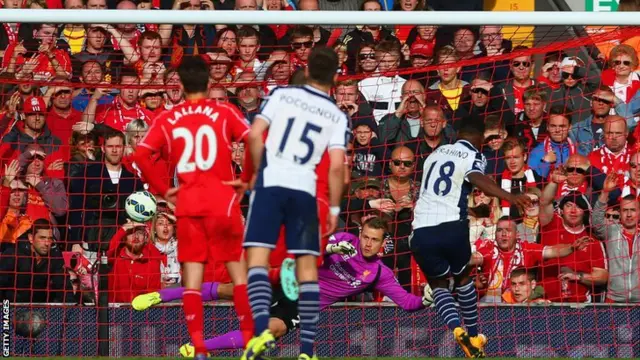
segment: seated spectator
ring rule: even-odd
[[[256,81],[256,74],[249,72],[243,72],[236,78],[233,84],[235,88],[235,95],[234,102],[242,112],[247,119],[252,122],[253,118],[260,108],[261,98],[261,90],[259,85]]]
[[[469,60],[475,57],[474,51],[477,39],[477,31],[466,26],[459,26],[454,32],[452,46],[454,47],[456,55],[460,61]],[[461,68],[459,78],[463,81],[470,83],[473,79],[477,77],[480,69],[480,64],[474,64],[472,65],[466,65]]]
[[[393,11],[423,11],[427,9],[426,0],[412,0],[408,1],[404,0],[393,0]],[[396,25],[394,33],[397,38],[403,43],[405,43],[410,34],[412,27],[411,25]]]
[[[536,187],[530,187],[526,189],[525,193],[531,200],[531,206],[524,210],[522,221],[517,226],[519,240],[523,242],[538,243],[540,242],[540,224],[539,220],[540,206],[540,200],[542,193],[540,189]]]
[[[630,156],[632,151],[627,144],[627,138],[629,134],[625,118],[615,115],[610,115],[605,118],[603,126],[604,146],[591,152],[588,157],[591,165],[598,169],[605,174],[616,172],[620,174],[628,173],[629,169]]]
[[[337,72],[340,75],[348,75],[349,73],[348,68],[346,63],[348,59],[347,46],[341,42],[336,42],[332,47],[338,56],[338,62],[339,66]]]
[[[210,84],[215,85],[220,84],[220,85],[231,82],[233,78],[233,62],[230,57],[226,54],[224,50],[220,49],[215,49],[206,54],[209,58],[209,62],[210,66],[209,70]]]
[[[68,144],[72,134],[72,126],[81,120],[82,113],[72,108],[72,90],[69,86],[51,84],[53,86],[49,86],[44,96],[45,101],[49,104],[49,109],[46,120],[47,126],[51,131],[53,135],[59,138],[64,145]],[[63,152],[69,153],[66,146],[62,148]]]
[[[370,48],[374,48],[377,43],[389,40],[394,41],[398,40],[393,36],[393,30],[379,25],[365,25],[360,28],[355,29],[346,34],[343,41],[347,46],[347,50],[349,57],[348,66],[351,71],[356,72],[358,64],[356,60],[359,59],[357,55],[362,54],[363,44],[367,44],[371,45]],[[381,11],[380,3],[376,0],[366,0],[361,3],[360,11]]]
[[[476,55],[483,57],[488,57],[497,56],[510,53],[513,47],[512,41],[505,39],[501,26],[490,26],[480,26],[479,33],[480,40],[477,47]],[[480,64],[480,70],[490,72],[490,80],[498,84],[504,82],[510,77],[510,65],[509,60],[502,60],[498,61],[493,61]]]
[[[380,180],[375,178],[355,178],[350,182],[348,196],[343,199],[341,203],[341,214],[344,218],[348,231],[357,233],[357,228],[364,222],[363,218],[374,211],[372,205],[379,207],[377,203],[380,203],[381,187]]]
[[[545,289],[547,299],[556,302],[592,302],[592,294],[597,294],[596,288],[607,284],[608,274],[603,245],[599,242],[591,239],[587,228],[590,216],[590,203],[586,196],[577,192],[571,192],[564,196],[558,205],[559,212],[554,211],[553,199],[556,192],[555,184],[560,181],[554,178],[560,176],[559,171],[554,171],[551,178],[552,182],[545,187],[541,201],[541,209],[539,217],[541,226],[541,245],[552,246],[560,244],[572,244],[584,238],[590,239],[583,250],[561,259],[549,259],[541,269],[542,284]]]
[[[216,100],[220,102],[228,102],[229,100],[228,94],[226,89],[222,87],[211,87],[209,90],[208,94],[208,98],[211,99]]]
[[[492,241],[495,237],[496,224],[501,217],[500,203],[498,198],[488,196],[478,188],[474,188],[468,199],[469,219],[470,233],[469,231],[470,238],[469,239],[473,249],[477,240],[481,240]]]
[[[271,28],[267,25],[257,25],[257,29],[260,35],[260,42],[262,49],[261,55],[266,59],[271,53],[277,44],[277,39],[275,34]],[[235,0],[235,10],[248,11],[253,11],[257,10],[257,0]],[[249,26],[251,25],[243,25],[238,27],[240,28]]]
[[[382,176],[382,166],[385,160],[385,147],[374,135],[375,121],[372,119],[362,119],[354,122],[353,127],[354,138],[353,147],[353,156],[352,177],[358,178],[361,177],[377,177]]]
[[[68,197],[66,191],[66,186],[60,178],[51,177],[49,174],[63,174],[63,160],[59,160],[53,165],[58,167],[55,172],[51,170],[49,156],[37,145],[30,145],[26,149],[18,158],[20,167],[22,170],[24,182],[28,187],[27,215],[34,220],[41,218],[46,219],[56,226],[56,217],[66,215],[69,205]],[[45,165],[49,165],[49,171],[45,172]],[[55,237],[59,240],[59,233],[55,232]]]
[[[107,132],[104,137],[102,151],[104,155],[101,161],[88,164],[83,172],[69,180],[69,193],[70,203],[69,222],[70,230],[69,241],[80,245],[80,250],[88,260],[95,261],[98,250],[106,250],[108,242],[116,231],[117,227],[125,222],[124,204],[127,196],[134,192],[144,189],[142,181],[124,167],[122,162],[125,142],[125,135],[119,132]]]
[[[139,29],[136,24],[116,24],[115,27],[120,32],[120,36],[112,36],[110,40],[114,50],[122,50],[123,47],[126,47],[126,44],[120,41],[125,38],[133,49],[138,45],[138,40],[142,33],[143,33],[142,29]],[[116,10],[137,10],[137,6],[132,1],[128,0],[122,0],[117,3]],[[86,6],[89,8],[89,5]]]
[[[258,59],[257,56],[260,49],[259,34],[253,27],[244,27],[238,30],[237,35],[238,59],[232,71],[237,75],[245,71],[256,73],[258,72],[262,66],[263,62]]]
[[[484,144],[482,152],[486,159],[487,163],[485,171],[485,174],[494,177],[499,177],[505,169],[505,156],[502,147],[507,136],[505,125],[497,115],[490,115],[485,118]]]
[[[593,228],[595,236],[602,240],[606,247],[607,260],[609,272],[607,298],[606,302],[617,303],[640,303],[640,283],[637,270],[637,259],[640,255],[640,251],[635,240],[637,236],[640,208],[637,198],[633,195],[627,195],[620,200],[620,223],[608,224],[605,215],[610,194],[617,186],[619,174],[613,173],[608,176],[603,189],[595,203],[593,217]]]
[[[309,27],[305,26],[297,26],[291,29],[290,38],[291,38],[290,42],[292,50],[291,57],[291,65],[293,70],[307,67],[308,58],[314,46],[315,46],[313,30]]]
[[[224,51],[229,58],[234,58],[237,54],[237,37],[236,33],[237,31],[235,27],[225,27],[217,31],[216,36],[214,40],[214,45],[216,48],[224,50]]]
[[[264,0],[263,3],[263,9],[269,11],[279,11],[286,10],[288,11],[295,10],[287,1],[277,0]],[[282,40],[286,34],[289,28],[289,25],[283,24],[271,24],[270,27],[273,31],[276,37],[278,44],[286,44]]]
[[[155,246],[158,251],[166,256],[167,260],[166,264],[161,265],[162,283],[162,287],[175,286],[181,284],[181,267],[178,261],[177,244],[175,225],[176,225],[176,218],[171,212],[160,212],[154,218],[152,222],[151,241]]]
[[[163,81],[165,86],[164,99],[164,103],[162,109],[166,110],[170,110],[175,106],[184,102],[185,100],[184,96],[184,92],[181,86],[180,80],[176,69],[170,68],[165,71]]]
[[[608,87],[603,85],[592,94],[591,103],[591,112],[589,116],[583,120],[572,125],[569,136],[578,146],[578,152],[583,155],[588,156],[593,151],[604,146],[604,126],[605,120],[614,106],[616,98],[612,90]]]
[[[71,61],[68,52],[64,49],[57,48],[56,42],[57,24],[37,24],[34,29],[34,43],[27,43],[28,50],[22,42],[14,42],[8,45],[5,51],[2,61],[2,69],[13,74],[16,70],[24,66],[32,67],[33,77],[35,81],[45,81],[53,77],[70,78],[72,73]]]
[[[377,62],[375,52],[375,47],[368,43],[364,43],[358,50],[355,60],[356,63],[355,68],[355,74],[372,74],[377,68]]]
[[[419,25],[410,30],[406,43],[410,48],[412,58],[414,55],[414,50],[422,56],[431,59],[435,56],[434,52],[436,43],[436,33],[439,27],[435,25]]]
[[[461,100],[470,98],[469,93],[470,87],[468,82],[459,79],[460,67],[453,67],[456,65],[451,65],[450,67],[438,68],[439,81],[429,86],[426,103],[431,104],[435,104],[441,108],[450,125],[453,125],[453,119],[454,113],[461,104]],[[448,46],[446,46],[437,52],[436,60],[438,65],[453,64],[460,60],[459,59],[454,49]]]
[[[148,130],[149,126],[141,119],[137,119],[128,124],[125,131],[125,144],[124,155],[122,162],[128,171],[136,175],[144,184],[144,188],[154,194],[158,194],[156,190],[150,187],[143,177],[141,171],[133,160],[133,155],[138,144],[144,137]],[[162,158],[162,154],[159,151],[152,156],[153,165],[157,170],[157,174],[163,174],[164,181],[168,183],[172,182],[172,177],[173,171],[169,170],[170,165]]]
[[[586,248],[587,238],[581,237],[570,243],[557,244],[550,246],[526,242],[518,241],[516,222],[506,217],[501,217],[497,223],[495,241],[478,241],[476,245],[477,249],[472,255],[469,264],[481,267],[484,276],[487,280],[484,288],[480,289],[481,302],[502,303],[502,294],[509,289],[511,272],[516,268],[522,267],[529,268],[540,266],[546,260],[561,258],[565,258]]]
[[[94,92],[96,86],[107,83],[105,79],[109,71],[101,64],[97,61],[93,60],[89,60],[80,64],[81,74],[79,77],[81,83],[73,92],[72,106],[75,110],[83,112],[87,106]],[[97,105],[103,105],[113,103],[114,97],[108,93],[104,93],[97,101]]]
[[[313,37],[312,39],[316,47],[317,46],[327,46],[330,38],[332,35],[331,31],[330,31],[325,28],[318,25],[312,25],[311,28],[313,32]],[[320,10],[318,0],[300,0],[297,5],[298,7],[298,11],[316,11]],[[283,45],[287,45],[292,43],[291,30],[292,32],[293,27],[289,27],[287,34],[281,39],[279,43]]]
[[[75,302],[72,285],[69,277],[65,270],[64,263],[60,249],[56,246],[53,237],[53,226],[47,219],[36,219],[33,224],[28,235],[28,243],[20,244],[14,247],[7,248],[2,254],[0,258],[0,297],[15,303],[71,303]]]
[[[544,64],[542,67],[540,76],[538,78],[539,83],[543,83],[550,87],[552,92],[560,88],[562,81],[561,60],[567,56],[563,51],[559,50],[560,51],[551,51],[546,53],[544,57]]]
[[[577,152],[575,143],[568,137],[570,123],[569,119],[562,109],[556,108],[552,108],[549,115],[548,132],[548,137],[531,150],[528,162],[529,167],[534,170],[537,174],[543,178],[548,176],[552,166],[558,167],[566,163],[569,157]]]
[[[510,70],[513,78],[504,82],[499,85],[503,95],[513,113],[517,115],[525,110],[523,96],[526,90],[531,86],[537,84],[537,82],[531,78],[531,72],[532,60],[531,55],[525,55],[521,52],[528,49],[526,46],[518,46],[513,49],[513,52],[519,55],[512,59],[510,65]]]
[[[70,156],[69,160],[65,165],[65,178],[83,177],[84,171],[88,163],[96,161],[96,159],[101,159],[102,155],[99,145],[99,136],[94,132],[88,132],[85,134],[74,131],[70,141]]]
[[[129,220],[120,227],[110,240],[108,255],[112,267],[109,276],[109,303],[129,303],[137,296],[145,293],[157,291],[162,288],[162,278],[161,269],[167,262],[167,255],[161,254],[150,240],[147,225],[133,222]]]
[[[621,191],[620,198],[623,198],[629,195],[633,196],[637,199],[640,195],[640,152],[636,152],[630,156],[629,163],[629,167],[628,178],[624,184],[619,190]]]
[[[614,205],[613,207],[609,207],[606,209],[604,217],[605,217],[605,225],[608,226],[612,225],[619,224],[620,220],[620,206],[618,205]]]
[[[91,24],[87,26],[87,36],[82,51],[74,54],[74,60],[83,63],[90,61],[97,61],[103,68],[105,76],[113,76],[117,67],[124,64],[128,65],[137,62],[140,57],[135,51],[135,47],[123,35],[118,28],[107,24]],[[109,39],[116,39],[121,46],[118,50],[114,50]]]
[[[434,58],[433,53],[433,49],[428,45],[416,42],[407,49],[403,46],[404,63],[409,62],[408,64],[402,64],[412,68],[412,71],[402,75],[402,77],[408,80],[418,80],[426,88],[437,76],[437,72],[433,70],[423,71],[418,71],[416,70],[426,68],[433,64]]]
[[[640,87],[640,75],[633,70],[638,69],[638,56],[634,48],[626,44],[621,44],[614,47],[609,54],[609,62],[610,68],[603,71],[601,76],[602,84],[608,86],[613,90],[615,96],[628,104]]]
[[[384,115],[379,121],[378,133],[382,143],[388,146],[394,146],[399,143],[407,142],[418,138],[422,124],[422,116],[426,106],[425,100],[425,90],[421,83],[415,80],[408,80],[402,85],[401,92],[401,100],[399,105],[393,114]]]
[[[544,142],[549,134],[547,129],[548,121],[546,111],[548,95],[547,89],[536,86],[531,86],[525,90],[523,95],[524,107],[524,111],[519,113],[515,118],[511,117],[505,119],[507,130],[510,136],[523,139],[525,143],[526,148],[530,150],[534,148],[540,143]]]
[[[152,113],[139,104],[139,98],[140,88],[138,88],[140,81],[137,75],[131,72],[125,72],[124,68],[120,75],[120,84],[122,87],[118,96],[116,96],[111,104],[103,105],[98,106],[98,100],[110,90],[101,88],[96,89],[83,113],[83,121],[91,123],[104,124],[119,131],[124,131],[126,125],[131,121],[135,119],[142,119],[149,124],[151,123]]]
[[[508,138],[505,142],[502,148],[504,155],[505,169],[499,177],[502,189],[513,194],[525,194],[528,188],[533,188],[542,187],[543,178],[526,164],[528,155],[523,144],[520,140],[513,138]],[[501,204],[503,216],[510,216],[513,218],[519,218],[521,215],[518,208],[504,201]]]
[[[152,112],[153,115],[155,116],[160,113],[165,111],[163,104],[164,92],[161,79],[157,79],[154,81],[143,85],[145,86],[140,92],[140,96],[141,102],[144,108]]]
[[[510,287],[506,292],[502,294],[502,302],[510,304],[536,303],[549,304],[550,301],[544,299],[544,290],[541,286],[537,285],[536,278],[537,275],[534,269],[517,268],[512,271],[509,279],[510,283]]]
[[[27,214],[27,201],[28,197],[27,193],[28,187],[20,180],[16,178],[19,166],[17,160],[13,160],[9,165],[3,177],[2,188],[0,194],[0,243],[2,243],[2,249],[6,248],[5,244],[15,244],[31,227],[33,222]]]
[[[374,126],[373,131],[377,137],[379,133],[378,126],[374,118],[372,110],[370,105],[364,98],[358,89],[358,82],[352,79],[348,79],[337,82],[333,95],[337,104],[349,117],[354,122],[365,121]]]
[[[266,82],[266,88],[268,92],[271,92],[276,86],[287,86],[292,73],[291,58],[287,52],[283,50],[274,50],[265,65],[271,64],[267,70],[264,79]]]
[[[239,176],[242,172],[242,168],[244,164],[245,156],[245,146],[243,142],[237,143],[239,142],[232,142],[232,158],[234,169],[234,175]]]
[[[5,49],[12,44],[32,37],[32,27],[25,23],[5,23],[6,25],[0,28],[0,58],[3,58],[5,54]],[[4,9],[19,9],[24,7],[24,2],[21,0],[4,0],[2,5]]]
[[[493,86],[489,79],[488,73],[480,73],[472,80],[469,93],[469,98],[463,98],[457,110],[455,111],[452,119],[454,128],[458,129],[462,121],[470,117],[480,121],[485,120],[487,116],[492,115],[497,116],[500,121],[504,124],[513,124],[515,121],[513,114],[508,107],[506,102],[499,92],[498,88]]]
[[[28,97],[23,104],[23,111],[22,122],[17,122],[13,127],[2,139],[0,147],[0,159],[5,159],[10,158],[25,151],[27,146],[34,143],[40,145],[45,153],[51,154],[59,150],[62,143],[58,137],[52,134],[45,121],[45,115],[47,108],[44,98],[40,97]],[[5,116],[12,118],[15,114],[6,113]]]
[[[423,167],[426,158],[440,146],[444,144],[451,144],[455,142],[456,136],[455,132],[447,122],[441,109],[434,106],[427,106],[422,113],[422,125],[417,138],[412,141],[405,142],[405,145],[411,149],[416,156],[417,166],[415,180],[421,180]]]
[[[590,115],[591,103],[586,94],[593,94],[592,86],[587,83],[585,66],[583,61],[576,57],[565,57],[560,64],[560,75],[562,80],[558,87],[551,92],[549,102],[551,106],[559,106],[565,109],[566,113],[571,115],[571,123],[574,124],[584,120]]]

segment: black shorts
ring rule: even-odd
[[[425,227],[414,230],[410,242],[410,247],[416,262],[427,278],[439,278],[450,274],[454,275],[458,275],[464,271],[471,257],[471,249],[469,239],[469,225],[468,220],[455,221],[444,223],[430,227]]]
[[[292,301],[282,294],[282,291],[274,288],[273,301],[270,310],[270,314],[272,318],[276,318],[282,320],[287,328],[287,333],[291,332],[299,327],[300,319],[298,312],[298,305],[297,301]]]

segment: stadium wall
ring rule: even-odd
[[[493,306],[480,309],[481,331],[489,337],[490,341],[486,350],[493,357],[635,358],[640,356],[640,307],[600,305],[578,306]],[[392,306],[377,306],[338,306],[322,313],[318,338],[319,357],[340,357],[379,356],[417,358],[422,357],[462,357],[463,355],[433,309],[411,314]],[[110,356],[175,356],[180,345],[188,341],[188,335],[182,321],[182,307],[170,305],[151,309],[145,312],[135,312],[129,307],[114,307],[110,309]],[[30,306],[17,306],[13,314],[29,311],[42,312],[47,321],[45,330],[35,339],[13,336],[11,355],[52,356],[94,356],[97,352],[97,313],[95,307]],[[208,306],[205,310],[206,335],[219,334],[238,328],[231,306]],[[275,356],[296,356],[298,348],[297,332],[286,336],[279,344]],[[215,356],[238,356],[235,352],[219,352]]]

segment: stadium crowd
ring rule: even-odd
[[[388,219],[390,224],[380,256],[407,290],[417,292],[424,279],[412,262],[409,247],[413,209],[421,188],[423,160],[441,145],[454,142],[462,121],[484,121],[486,170],[505,191],[527,194],[533,201],[530,209],[518,209],[475,190],[469,196],[472,255],[469,266],[477,266],[476,285],[483,303],[557,302],[640,302],[640,242],[638,235],[640,172],[640,128],[636,128],[640,107],[640,73],[636,38],[624,39],[589,58],[579,57],[577,49],[543,53],[512,42],[500,27],[375,26],[339,27],[272,25],[246,26],[219,25],[113,24],[4,24],[0,29],[0,94],[3,106],[0,116],[2,187],[0,193],[0,297],[19,302],[94,303],[97,289],[97,263],[104,252],[110,261],[109,301],[128,303],[137,295],[181,284],[181,272],[176,253],[176,218],[170,206],[159,198],[157,216],[143,228],[126,217],[123,201],[133,192],[148,188],[131,156],[156,115],[184,101],[175,69],[183,55],[201,55],[210,65],[210,98],[234,103],[250,121],[271,89],[288,84],[292,76],[302,70],[313,46],[329,46],[339,54],[342,67],[332,96],[351,120],[353,133],[348,163],[350,174],[342,206],[340,231],[358,234],[360,224],[374,215]],[[405,11],[482,10],[476,1],[372,0],[174,0],[3,0],[4,8],[224,10],[310,11],[315,10]],[[244,144],[233,144],[233,159],[238,177],[244,164]],[[161,156],[151,159],[171,183],[175,172]],[[208,282],[225,278],[215,263],[207,272]],[[203,201],[215,201],[215,194],[203,194]],[[537,69],[535,55],[541,55]]]

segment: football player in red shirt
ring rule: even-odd
[[[186,102],[158,116],[137,149],[134,159],[151,186],[160,192],[168,202],[176,204],[178,248],[179,260],[182,264],[185,289],[183,297],[185,317],[197,358],[207,358],[203,335],[203,311],[201,289],[205,263],[215,260],[225,262],[235,287],[233,297],[242,332],[251,338],[253,327],[246,289],[246,265],[242,257],[243,224],[241,212],[235,189],[223,183],[234,180],[231,161],[231,142],[245,141],[249,130],[248,123],[236,107],[207,99],[208,81],[208,66],[200,56],[184,57],[178,69],[178,73],[186,96]],[[167,146],[170,163],[175,166],[180,186],[172,189],[156,175],[149,159],[152,154],[161,150],[163,146]],[[206,198],[215,194],[215,201]]]

